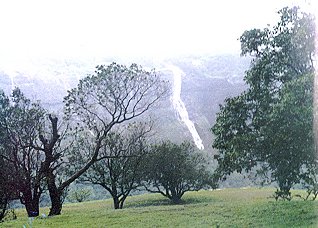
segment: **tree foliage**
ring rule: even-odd
[[[44,178],[41,165],[42,161],[44,155],[32,146],[38,142],[38,133],[42,131],[43,123],[45,114],[45,110],[37,103],[32,102],[24,96],[19,88],[14,89],[10,98],[5,96],[3,92],[0,96],[1,110],[0,126],[1,141],[0,155],[2,160],[6,165],[5,167],[10,167],[10,178],[15,181],[13,192],[15,191],[19,192],[21,203],[25,205],[27,211],[29,216],[37,216],[39,213],[39,203],[40,197],[44,189],[43,178]]]
[[[212,175],[208,172],[204,156],[200,153],[195,151],[194,146],[187,142],[183,142],[180,146],[169,141],[165,141],[160,144],[153,146],[151,150],[147,155],[147,159],[145,161],[145,181],[144,185],[148,191],[159,193],[168,198],[174,203],[180,203],[181,199],[185,192],[190,191],[199,190],[205,187],[211,187],[212,183],[211,179]]]
[[[90,145],[86,160],[75,169],[71,169],[59,175],[63,176],[62,180],[58,182],[58,170],[53,171],[47,173],[48,187],[50,194],[52,205],[49,215],[57,215],[61,213],[62,205],[63,201],[62,196],[68,186],[86,172],[98,159],[99,154],[105,145],[109,133],[114,126],[134,119],[141,116],[158,103],[158,101],[166,95],[169,89],[166,82],[161,80],[154,70],[148,72],[135,64],[133,64],[129,67],[113,63],[108,66],[101,65],[96,67],[95,74],[89,75],[80,81],[77,87],[69,91],[67,96],[64,99],[66,120],[71,127],[69,129],[71,133],[76,139],[67,139],[67,141],[75,141],[70,150],[74,152],[75,157],[71,156],[66,159],[70,162],[74,162],[72,166],[78,165],[76,155],[79,155],[77,149],[85,148],[84,142]],[[56,165],[61,168],[63,166]]]
[[[146,112],[150,107],[154,106],[159,99],[166,95],[168,90],[167,83],[161,80],[154,70],[148,72],[134,63],[129,67],[113,63],[108,66],[101,65],[96,67],[95,75],[90,75],[80,81],[78,87],[71,90],[65,99],[66,114],[73,117],[77,123],[92,131],[96,135],[100,134],[104,136],[114,124],[121,123],[139,116]]]
[[[299,183],[308,173],[310,165],[314,163],[313,119],[313,64],[312,60],[315,48],[315,28],[313,16],[302,12],[295,6],[294,8],[284,8],[279,11],[280,21],[271,28],[246,30],[240,38],[242,55],[252,55],[253,59],[244,79],[249,88],[240,95],[236,97],[226,99],[225,105],[221,106],[218,114],[216,123],[212,128],[215,138],[213,145],[220,153],[216,156],[218,163],[217,172],[221,178],[235,171],[242,172],[243,170],[248,171],[253,167],[258,167],[260,174],[270,173],[270,181],[277,182],[279,190],[275,193],[280,197],[290,199],[290,189],[294,184]]]
[[[147,137],[151,129],[150,125],[140,123],[138,124],[129,124],[124,131],[123,129],[110,132],[107,137],[105,143],[101,149],[98,160],[83,176],[82,180],[88,181],[91,183],[100,185],[109,192],[113,199],[114,209],[122,209],[127,196],[141,185],[142,174],[142,163],[146,156],[147,150]]]

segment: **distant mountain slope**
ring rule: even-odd
[[[67,93],[67,91],[77,85],[79,79],[85,77],[87,74],[94,73],[95,66],[101,64],[108,64],[114,61],[123,64],[128,64],[135,62],[147,68],[155,68],[165,78],[173,83],[173,73],[165,67],[168,63],[182,70],[184,74],[182,78],[181,98],[184,103],[189,115],[189,119],[193,122],[195,127],[203,141],[204,147],[209,151],[211,150],[212,136],[210,129],[214,122],[216,113],[226,97],[234,96],[240,93],[246,86],[243,81],[244,71],[249,67],[249,59],[231,55],[226,56],[189,56],[176,59],[154,60],[141,60],[133,61],[110,58],[100,59],[53,59],[29,60],[20,65],[17,63],[8,67],[0,64],[0,86],[8,95],[14,86],[20,87],[29,98],[40,100],[48,108],[52,110],[61,110],[63,98]],[[179,142],[185,139],[192,140],[191,135],[186,126],[178,120],[178,116],[172,105],[171,100],[165,102],[163,107],[155,111],[155,115],[158,123],[157,125],[158,139],[168,138],[174,141]]]
[[[246,58],[242,58],[237,56],[207,56],[203,57],[191,57],[170,61],[182,69],[185,74],[182,85],[182,92],[181,96],[189,113],[190,119],[194,122],[207,150],[211,150],[212,139],[212,135],[209,129],[215,123],[216,114],[219,109],[219,105],[223,103],[225,98],[234,96],[243,91],[246,87],[243,81],[244,72],[247,70],[250,60]]]

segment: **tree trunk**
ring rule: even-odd
[[[62,214],[61,213],[63,201],[63,190],[58,189],[55,183],[55,176],[52,171],[53,170],[49,170],[47,174],[46,174],[48,189],[51,202],[51,207],[49,212],[49,216],[58,215]]]
[[[278,200],[280,198],[284,200],[286,200],[290,201],[292,197],[291,198],[291,194],[290,190],[292,186],[291,182],[287,180],[278,180],[279,189],[276,190],[275,195],[275,199]]]
[[[83,174],[85,172],[96,162],[103,138],[98,136],[96,145],[92,156],[88,162],[80,169],[65,181],[61,183],[58,187],[55,182],[56,178],[51,167],[50,167],[59,157],[58,153],[54,155],[54,147],[60,136],[58,133],[57,125],[58,119],[57,117],[53,117],[49,114],[49,118],[51,122],[52,128],[52,136],[51,140],[46,139],[43,135],[40,135],[40,140],[44,147],[40,149],[45,152],[45,160],[43,163],[43,168],[48,186],[49,193],[51,201],[51,206],[49,216],[60,215],[61,213],[63,202],[63,193],[67,187]],[[113,125],[109,125],[109,131],[112,126]]]
[[[120,207],[119,205],[120,209],[122,209],[125,201],[128,195],[126,195],[122,196],[122,198],[120,200]]]
[[[173,204],[180,204],[181,203],[181,199],[179,197],[175,196],[171,198],[173,199],[172,200]]]
[[[30,183],[24,183],[23,188],[22,186],[19,190],[21,194],[20,197],[20,199],[21,203],[25,205],[25,208],[29,217],[37,217],[39,214],[39,202],[41,194],[41,190],[40,190],[38,185],[33,186],[33,190]]]
[[[1,222],[5,215],[6,209],[7,209],[8,201],[6,196],[5,196],[1,198],[0,201],[0,222]]]
[[[176,191],[173,191],[170,199],[171,200],[173,204],[180,204],[181,202],[181,196],[179,196],[179,195],[174,192]]]
[[[122,209],[120,207],[120,203],[118,197],[117,196],[113,196],[113,201],[114,209]]]
[[[25,207],[27,211],[28,217],[35,217],[39,216],[39,200],[31,200],[33,201],[26,202]]]
[[[23,193],[23,201],[29,218],[30,217],[37,217],[39,214],[39,196],[32,197],[32,193],[26,193],[28,194]]]
[[[51,207],[49,212],[49,216],[60,215],[61,213],[63,200],[62,199],[62,193],[61,195],[59,191],[50,191]]]

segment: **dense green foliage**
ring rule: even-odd
[[[308,178],[316,165],[314,157],[315,151],[313,129],[313,75],[314,70],[312,60],[315,48],[315,28],[313,16],[302,12],[295,6],[294,8],[285,8],[279,11],[280,21],[273,28],[255,29],[244,32],[240,39],[241,43],[242,55],[251,55],[253,58],[250,69],[246,72],[245,81],[249,88],[239,96],[227,99],[218,114],[216,123],[212,129],[215,136],[213,147],[217,149],[219,153],[216,157],[218,164],[217,172],[220,178],[234,172],[250,171],[254,167],[258,167],[258,174],[266,176],[269,181],[278,183],[277,197],[290,199],[290,188]]]
[[[137,196],[131,196],[127,198],[126,208],[122,210],[113,210],[112,204],[112,200],[94,201],[82,203],[65,204],[63,215],[45,218],[36,218],[33,222],[32,227],[62,227],[140,227],[231,227],[317,227],[318,223],[318,201],[311,201],[295,200],[291,202],[276,201],[271,197],[273,189],[252,189],[227,189],[212,191],[186,192],[183,198],[183,204],[177,205],[171,205],[169,199],[163,197],[159,194],[148,194]],[[21,227],[28,224],[28,219],[22,210],[16,210],[18,219],[3,223],[1,227]],[[40,213],[47,213],[49,208],[42,208]],[[292,191],[292,194],[302,194],[302,191]]]
[[[203,189],[203,188],[212,186],[211,173],[207,171],[206,162],[202,153],[197,152],[192,144],[185,142],[179,145],[170,142],[170,141],[166,141],[153,146],[151,150],[147,155],[145,167],[145,186],[148,191],[159,193],[168,198],[174,203],[180,203],[181,199],[185,192],[190,191]]]
[[[0,163],[1,167],[0,178],[0,223],[4,217],[6,213],[7,207],[10,199],[10,195],[7,193],[14,192],[14,188],[10,191],[12,182],[9,180],[13,178],[10,177],[10,166],[8,162],[4,159],[4,152],[5,150],[4,145],[6,142],[6,137],[5,130],[1,124],[0,127]],[[1,100],[0,104],[1,106],[0,119],[1,119],[5,118],[5,114],[4,110],[9,106],[9,101],[8,99],[2,91],[0,95],[1,97],[0,101]]]

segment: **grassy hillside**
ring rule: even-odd
[[[280,201],[276,202],[271,196],[275,189],[261,189],[251,188],[249,189],[229,189],[210,191],[190,192],[184,196],[184,203],[181,205],[170,205],[166,199],[157,194],[147,194],[128,198],[125,209],[121,210],[113,210],[111,200],[69,204],[64,205],[63,215],[50,218],[37,218],[32,222],[32,227],[318,227],[318,201],[304,201],[297,199],[290,202]],[[18,219],[13,221],[8,221],[0,224],[1,227],[23,227],[24,224],[29,227],[27,218],[24,210],[17,210]],[[42,208],[42,213],[48,213],[48,208]],[[292,192],[299,194],[304,192]]]

